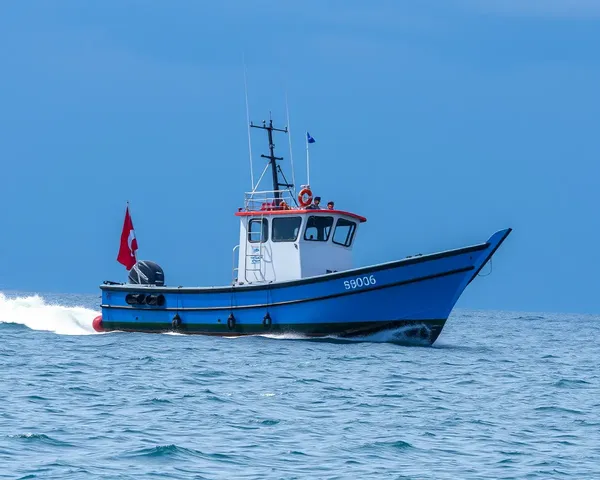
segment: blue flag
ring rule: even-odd
[[[307,132],[307,142],[310,143],[315,143],[315,139]]]

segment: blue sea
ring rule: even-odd
[[[396,332],[376,335],[363,341],[313,340],[297,337],[274,338],[263,336],[230,339],[172,334],[94,333],[90,324],[99,311],[99,295],[33,295],[5,292],[0,298],[0,478],[15,479],[445,479],[600,479],[600,316],[455,310],[438,341],[431,347],[403,345]]]

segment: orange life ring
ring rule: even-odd
[[[312,191],[307,187],[301,190],[298,196],[298,200],[300,205],[303,207],[305,207],[311,204],[312,200]],[[307,198],[305,200],[305,196],[306,194]]]

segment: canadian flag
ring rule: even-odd
[[[129,270],[136,264],[136,251],[138,247],[137,241],[135,237],[135,233],[128,207],[127,207],[121,237],[119,252],[117,258],[118,262],[122,264]]]

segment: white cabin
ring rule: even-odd
[[[295,280],[345,270],[352,269],[352,250],[359,225],[367,220],[363,217],[346,211],[323,209],[311,209],[299,207],[289,208],[293,200],[289,191],[271,191],[246,194],[245,208],[240,208],[236,214],[240,219],[240,230],[238,265],[234,270],[234,284],[252,284]]]

